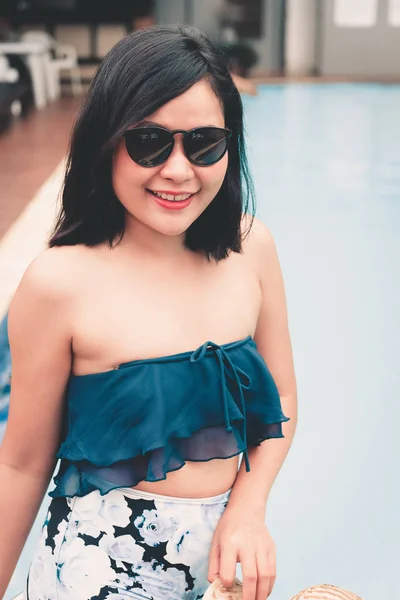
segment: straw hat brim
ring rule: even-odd
[[[358,596],[350,591],[331,584],[322,584],[320,585],[312,586],[303,590],[290,600],[363,600]]]
[[[359,596],[343,588],[328,584],[320,584],[322,585],[312,586],[305,589],[300,592],[295,596],[290,600],[363,600]],[[226,589],[218,578],[207,588],[202,600],[242,600],[243,594],[243,586],[241,581],[237,579],[231,589]]]

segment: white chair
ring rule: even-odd
[[[18,81],[19,75],[17,70],[10,67],[8,61],[6,57],[0,54],[0,82],[14,83]]]
[[[73,46],[59,43],[50,35],[44,31],[28,31],[22,34],[21,39],[26,42],[39,42],[44,44],[49,52],[49,58],[46,61],[46,75],[48,94],[49,99],[53,100],[57,98],[61,95],[60,77],[60,72],[64,70],[69,71],[73,95],[80,95],[82,92],[82,87],[77,51]],[[54,52],[54,57],[50,56],[50,52]]]
[[[22,593],[12,599],[13,600],[23,600],[24,596],[24,594]]]

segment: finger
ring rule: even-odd
[[[268,598],[272,593],[272,591],[274,587],[276,580],[276,576],[272,576],[270,577],[270,581],[269,590],[267,596]]]
[[[256,600],[257,589],[258,573],[256,557],[255,552],[247,551],[240,555],[240,560],[242,569],[243,577],[243,600]]]
[[[220,547],[218,542],[213,542],[211,546],[209,557],[208,580],[211,583],[216,579],[219,574],[220,570]]]
[[[222,546],[220,549],[220,564],[219,577],[223,585],[228,588],[233,586],[236,577],[236,573],[237,553],[235,549],[231,547]]]
[[[257,553],[257,569],[258,575],[256,600],[266,600],[272,591],[274,583],[274,579],[273,575],[275,574],[274,561],[274,557],[270,555],[264,550]]]
[[[274,549],[273,551],[269,553],[269,571],[270,579],[268,595],[269,597],[271,594],[276,581],[276,553]]]

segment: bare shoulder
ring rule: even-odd
[[[42,311],[50,307],[67,305],[73,298],[79,288],[78,283],[84,276],[87,260],[85,260],[87,250],[81,246],[64,246],[46,249],[33,259],[27,268],[21,280],[11,303],[9,312],[11,320],[15,312],[25,311],[25,305],[30,304],[32,308],[36,307]]]
[[[244,214],[242,221],[243,247],[243,254],[257,270],[259,275],[264,272],[266,264],[277,259],[275,242],[272,234],[268,227],[258,219]]]
[[[84,267],[84,259],[85,249],[80,246],[65,246],[49,248],[45,250],[35,257],[27,268],[21,281],[20,287],[40,295],[44,294],[54,299],[60,298],[73,291],[75,285]]]

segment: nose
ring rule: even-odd
[[[171,154],[162,166],[160,173],[163,178],[171,180],[177,183],[182,183],[195,177],[193,166],[187,158],[184,152],[182,141],[182,134],[176,134],[174,147]]]

